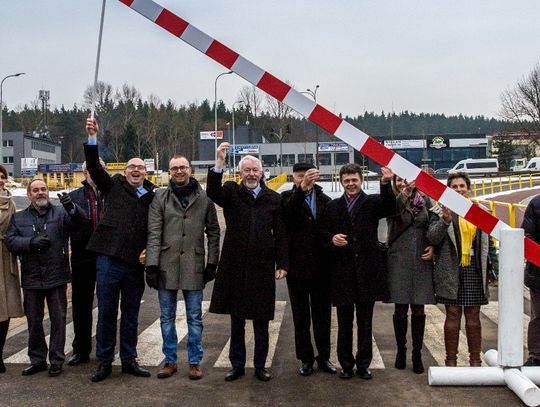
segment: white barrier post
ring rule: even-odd
[[[473,385],[491,386],[496,385],[506,385],[528,406],[540,406],[540,390],[535,384],[540,384],[540,368],[534,367],[521,367],[523,362],[523,285],[524,263],[524,233],[522,229],[507,228],[500,231],[499,280],[499,314],[498,337],[498,351],[490,350],[485,353],[484,358],[489,367],[430,367],[428,373],[428,380],[430,385]]]

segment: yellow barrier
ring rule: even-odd
[[[508,212],[508,222],[509,226],[516,228],[516,208],[526,208],[526,205],[518,203],[512,203],[496,201],[477,199],[473,198],[472,201],[481,204],[488,206],[492,215],[496,216],[496,208],[499,206],[505,207]]]
[[[283,173],[269,180],[266,184],[269,188],[275,191],[277,191],[281,186],[287,182],[288,177],[287,173]]]
[[[474,197],[481,195],[486,195],[488,190],[490,194],[507,191],[511,191],[528,187],[532,188],[532,187],[540,185],[540,176],[531,174],[512,176],[501,177],[497,177],[475,181],[473,178],[472,192]]]

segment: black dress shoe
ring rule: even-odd
[[[57,364],[51,364],[48,370],[48,376],[50,377],[54,377],[60,375],[62,372],[62,366]]]
[[[540,359],[535,358],[533,357],[529,357],[527,361],[524,364],[524,366],[540,366]]]
[[[359,367],[358,366],[356,373],[360,378],[365,380],[369,380],[373,378],[373,376],[370,370],[367,368],[363,366]]]
[[[272,377],[272,376],[269,370],[265,368],[256,368],[255,371],[255,376],[261,381],[269,381]]]
[[[334,366],[330,360],[320,361],[319,359],[317,363],[318,364],[318,368],[324,372],[331,374],[335,374],[337,373],[337,369]]]
[[[35,374],[39,372],[46,371],[47,369],[47,362],[43,362],[38,364],[33,364],[23,370],[22,373],[23,376],[27,376]]]
[[[238,379],[240,377],[245,375],[245,370],[242,366],[241,368],[233,368],[227,372],[226,376],[225,377],[225,381],[234,381]]]
[[[111,374],[112,370],[112,366],[109,364],[101,363],[98,367],[97,371],[94,374],[91,378],[92,383],[93,382],[99,382],[105,379]]]
[[[304,376],[308,376],[312,374],[313,374],[314,370],[313,369],[313,363],[311,362],[303,362],[301,367],[299,370],[300,375]]]
[[[122,373],[132,374],[132,375],[140,377],[149,377],[152,375],[151,374],[148,370],[141,368],[136,360],[134,360],[128,363],[122,364]]]
[[[354,373],[352,369],[343,369],[339,374],[339,378],[344,379],[351,379],[354,375]]]
[[[83,363],[87,363],[89,360],[89,355],[77,354],[73,354],[66,364],[69,366],[75,366]]]

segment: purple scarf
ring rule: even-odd
[[[410,208],[412,211],[415,217],[421,212],[425,205],[425,201],[422,195],[416,190],[415,189],[410,199]]]

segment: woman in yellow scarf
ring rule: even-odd
[[[428,232],[428,241],[436,247],[436,252],[434,268],[434,287],[437,303],[445,304],[446,314],[444,329],[446,356],[446,366],[456,366],[459,340],[459,336],[462,314],[464,314],[470,366],[481,366],[481,337],[480,306],[488,303],[488,280],[487,271],[489,240],[489,236],[463,218],[452,212],[447,208],[440,206],[433,210],[440,214],[439,221],[430,225]],[[446,184],[464,197],[468,198],[471,185],[470,177],[465,173],[458,172],[450,175]]]

